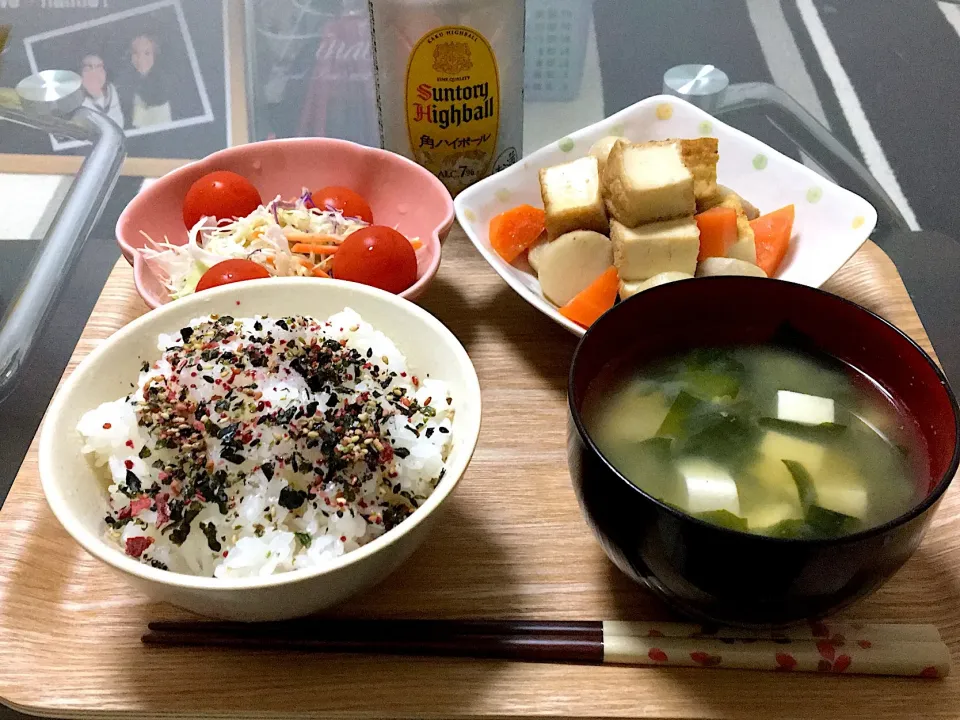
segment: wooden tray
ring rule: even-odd
[[[385,717],[474,718],[482,716],[801,717],[956,717],[960,711],[960,671],[943,681],[934,681],[699,670],[592,667],[514,663],[144,648],[138,638],[149,620],[183,617],[184,612],[148,602],[82,550],[65,534],[47,508],[38,482],[36,452],[31,449],[0,516],[0,698],[17,710],[57,717]],[[458,335],[476,364],[484,392],[484,428],[473,463],[428,544],[384,584],[347,602],[337,613],[353,617],[439,618],[664,619],[670,612],[611,566],[582,520],[568,480],[565,456],[565,389],[568,366],[576,340],[518,299],[455,229],[445,246],[442,270],[423,303]],[[888,585],[847,613],[848,619],[937,623],[960,662],[960,559],[958,555],[960,489],[954,487],[948,494],[921,549]],[[870,242],[826,286],[888,317],[930,351],[928,339],[892,262]],[[73,357],[71,368],[101,340],[146,310],[135,291],[129,266],[121,260],[113,272]]]

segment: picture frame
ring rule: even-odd
[[[129,78],[133,70],[119,63],[132,63],[131,42],[146,24],[159,35],[161,59],[165,50],[176,54],[176,70],[170,73],[180,107],[136,127],[124,116],[127,152],[123,175],[155,178],[211,152],[248,141],[244,45],[245,28],[243,0],[121,0],[95,10],[41,10],[36,3],[4,14],[3,23],[9,15],[13,28],[4,57],[7,65],[1,84],[13,85],[19,79],[48,66],[72,69],[83,76],[82,61],[86,59],[85,39],[96,52],[104,52],[109,58],[99,58],[105,66],[108,61]],[[82,162],[86,144],[66,138],[53,138],[31,129],[4,124],[0,145],[0,172],[75,175]],[[120,95],[118,71],[107,75]],[[107,68],[88,67],[94,74]],[[97,110],[105,111],[109,106],[106,102]],[[105,37],[109,43],[96,41]]]
[[[180,54],[187,60],[194,87],[186,89],[188,93],[194,93],[199,101],[198,112],[189,111],[185,117],[176,117],[171,113],[153,113],[153,117],[165,116],[159,122],[131,124],[129,117],[124,124],[122,111],[116,114],[128,138],[211,122],[215,119],[191,35],[185,19],[181,0],[158,0],[149,4],[29,36],[23,40],[31,72],[35,73],[59,64],[37,61],[45,49],[48,56],[77,55],[76,47],[88,41],[89,55],[80,59],[85,62],[89,58],[98,64],[83,64],[79,69],[85,80],[85,105],[104,112],[98,103],[88,101],[92,99],[86,88],[86,76],[98,74],[108,78],[103,62],[109,59],[119,64],[122,60],[116,42],[110,52],[101,49],[103,44],[98,38],[106,34],[129,36],[135,58],[147,57],[154,73],[157,67],[152,58]],[[82,146],[85,142],[59,139],[51,135],[52,150],[58,151]],[[171,37],[168,31],[162,39],[155,28],[165,23],[179,33],[179,37]],[[113,82],[105,83],[115,96],[120,93]],[[57,52],[57,43],[67,43],[66,52]],[[114,96],[110,107],[119,109],[119,98]],[[139,113],[150,120],[150,110]]]

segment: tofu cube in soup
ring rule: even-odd
[[[768,455],[761,455],[755,459],[747,469],[743,480],[740,484],[740,493],[743,515],[751,529],[770,527],[783,520],[803,518],[803,510],[797,485],[792,475],[782,460]]]
[[[827,423],[833,423],[835,419],[835,407],[832,399],[783,390],[779,390],[777,394],[777,419],[812,426]]]
[[[694,514],[724,510],[736,515],[740,516],[740,504],[737,485],[729,473],[722,467],[708,460],[697,458],[687,458],[677,462],[677,468],[682,478],[684,499],[680,504],[687,512]]]
[[[531,264],[537,270],[541,288],[545,298],[562,307],[593,282],[613,264],[613,254],[611,242],[607,237],[597,232],[579,230],[562,235],[555,240],[538,247]]]
[[[545,222],[548,238],[552,240],[565,233],[576,230],[590,230],[606,234],[608,230],[608,220],[601,193],[598,159],[591,154],[578,160],[539,170],[540,189],[545,211]]]
[[[827,455],[820,471],[812,476],[817,504],[825,509],[863,520],[868,512],[868,494],[866,481],[852,462],[838,452],[834,451]]]
[[[615,220],[611,224],[611,239],[613,246],[614,263],[617,267],[622,281],[643,281],[662,273],[675,272],[693,275],[696,271],[699,248],[699,231],[693,216],[680,219],[651,223],[638,227],[630,228]]]
[[[615,144],[608,157],[602,178],[607,209],[611,217],[628,227],[635,227],[647,223],[693,215],[695,211],[694,177],[683,161],[679,143],[665,143],[629,144],[621,141]]]
[[[765,433],[758,448],[758,454],[782,461],[789,460],[801,463],[810,474],[815,477],[822,467],[826,450],[823,445],[798,438],[771,430]]]
[[[661,285],[681,280],[693,278],[689,273],[677,272],[664,272],[643,281],[631,281],[621,280],[619,295],[621,299],[626,299],[643,291]]]
[[[835,483],[827,481],[815,482],[817,497],[817,505],[828,510],[859,519],[864,519],[867,514],[868,504],[867,489],[863,486],[854,486]]]

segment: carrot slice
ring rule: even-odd
[[[336,253],[340,247],[336,245],[321,245],[306,243],[297,243],[290,249],[295,253],[311,253],[321,255],[328,255]]]
[[[619,276],[616,268],[611,266],[571,300],[558,310],[562,315],[584,327],[588,327],[604,313],[614,305],[619,289]]]
[[[788,250],[793,228],[795,216],[795,208],[792,204],[762,216],[749,223],[754,232],[757,258],[757,265],[767,273],[768,277],[774,276]]]
[[[413,239],[411,240],[410,240],[412,247],[413,245],[414,250],[418,250],[422,248],[423,247],[423,243],[421,240],[417,239]]]
[[[314,277],[325,278],[330,278],[330,275],[323,270],[319,266],[315,266],[312,270],[312,274]]]
[[[543,210],[526,204],[515,207],[500,214],[491,219],[489,227],[489,234],[491,245],[496,252],[507,262],[511,262],[536,242],[543,231],[545,214]]]
[[[729,249],[736,241],[738,236],[737,227],[737,214],[733,208],[725,207],[714,207],[695,216],[700,236],[700,248],[698,258],[698,263],[709,257],[725,257]]]

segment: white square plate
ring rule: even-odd
[[[685,101],[671,96],[655,96],[641,101],[608,118],[584,128],[529,155],[516,164],[472,186],[455,199],[456,216],[472,242],[501,277],[530,304],[573,333],[583,335],[584,329],[560,315],[556,306],[543,296],[538,280],[522,260],[514,266],[503,261],[491,247],[487,231],[492,217],[523,202],[542,208],[538,178],[539,169],[582,157],[596,140],[609,135],[622,135],[636,142],[674,138],[718,137],[719,145],[718,182],[739,193],[765,213],[792,203],[797,208],[792,244],[776,277],[817,288],[824,283],[860,248],[876,225],[877,212],[868,202],[754,138],[726,124]]]

